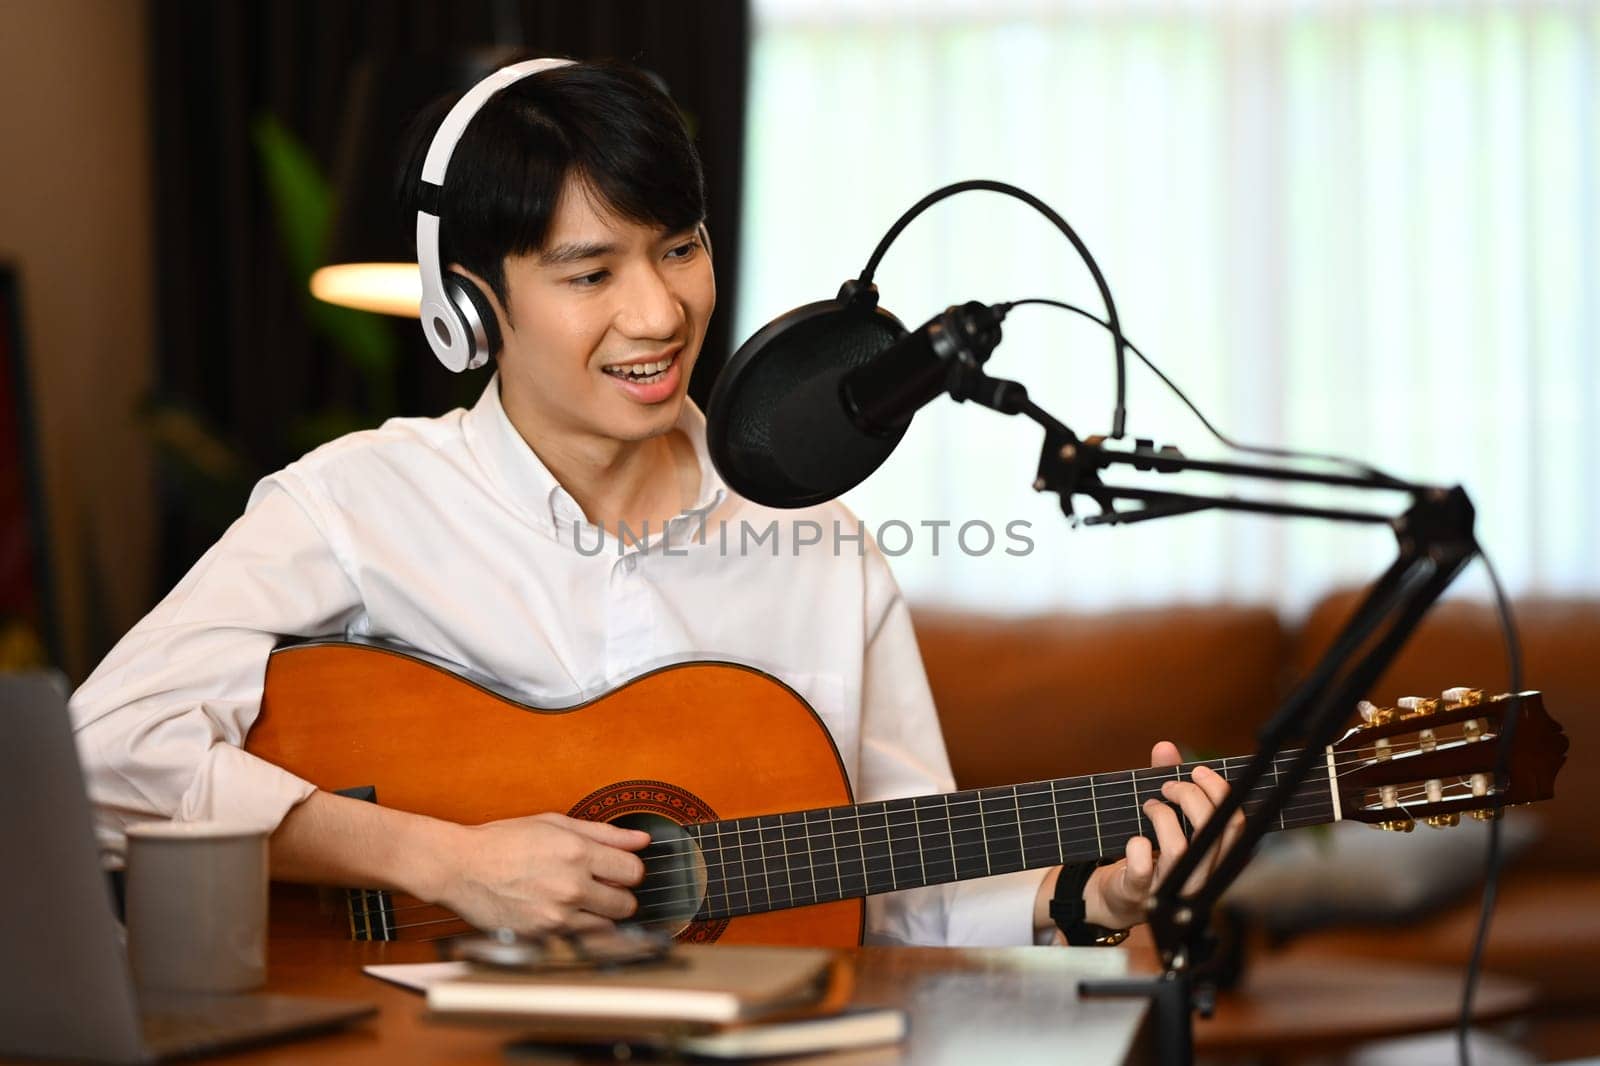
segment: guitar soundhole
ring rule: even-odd
[[[708,943],[717,940],[727,928],[728,919],[693,921],[706,898],[707,876],[704,857],[696,840],[684,828],[684,824],[715,821],[717,816],[702,800],[685,790],[663,782],[632,781],[615,784],[592,793],[570,809],[569,816],[607,822],[648,832],[652,842],[640,853],[646,867],[645,879],[634,891],[640,907],[634,919],[646,925],[671,931],[680,942]]]

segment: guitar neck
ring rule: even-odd
[[[1153,833],[1142,804],[1160,796],[1163,783],[1187,776],[1200,763],[1112,772],[1005,786],[684,826],[704,857],[707,880],[705,904],[697,917],[718,919],[1121,855],[1129,838]],[[1337,820],[1329,776],[1315,764],[1279,814],[1276,828],[1287,829]],[[1244,802],[1246,812],[1260,806],[1299,752],[1283,751]],[[1203,761],[1231,783],[1244,774],[1250,756]]]

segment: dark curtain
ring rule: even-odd
[[[364,383],[312,333],[301,286],[287,267],[252,141],[252,123],[270,113],[303,143],[330,176],[338,158],[343,108],[357,64],[371,56],[429,54],[493,45],[523,45],[530,51],[627,60],[659,74],[694,123],[707,178],[720,301],[691,390],[703,404],[716,369],[731,352],[730,322],[736,301],[743,139],[750,26],[748,0],[232,0],[162,0],[150,6],[158,237],[158,402],[190,411],[243,458],[222,500],[198,508],[192,479],[164,466],[161,588],[171,587],[221,531],[221,518],[243,509],[245,484],[296,457],[281,429],[295,415],[345,400],[360,407]],[[443,370],[426,350],[414,321],[390,321],[406,358],[398,360],[392,414],[434,415],[471,400],[482,389],[488,370],[458,377]],[[197,443],[193,465],[206,462],[205,447]]]

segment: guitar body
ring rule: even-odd
[[[374,645],[328,642],[285,646],[271,655],[260,714],[247,738],[245,749],[329,791],[374,789],[376,803],[469,825],[549,811],[603,822],[647,812],[684,825],[851,803],[850,784],[829,733],[813,710],[783,683],[750,667],[701,661],[659,668],[595,699],[559,708],[535,708],[465,679],[420,656]],[[369,914],[299,886],[273,886],[273,923],[275,935],[334,935],[381,939],[433,938],[468,930],[446,910],[386,892]],[[848,899],[749,915],[690,922],[677,933],[680,939],[704,942],[846,946],[861,942],[865,901]],[[354,898],[378,901],[379,893],[351,893]]]

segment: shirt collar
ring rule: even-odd
[[[587,524],[581,508],[522,437],[503,408],[497,371],[491,378],[477,402],[464,418],[464,431],[468,445],[515,504],[546,529],[557,532],[562,525]],[[684,399],[676,425],[692,445],[699,469],[699,486],[693,506],[678,517],[704,516],[715,510],[729,494],[710,458],[706,440],[706,418],[692,399]]]

